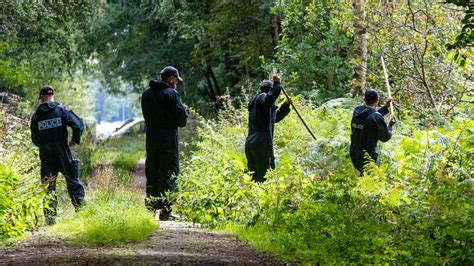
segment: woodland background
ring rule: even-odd
[[[75,153],[82,161],[83,180],[87,183],[91,202],[97,202],[97,209],[85,214],[84,222],[114,204],[125,210],[131,207],[119,199],[130,196],[137,213],[142,213],[149,226],[132,239],[143,239],[156,227],[142,206],[138,193],[129,191],[132,167],[144,154],[142,134],[96,145],[92,136],[94,124],[140,116],[140,94],[165,65],[176,65],[185,80],[178,89],[192,114],[192,124],[182,131],[182,173],[178,178],[179,190],[169,196],[177,199],[176,211],[192,221],[230,231],[260,249],[271,252],[285,260],[333,263],[351,262],[368,263],[393,262],[468,263],[473,261],[472,211],[474,122],[473,117],[473,75],[474,5],[467,0],[433,1],[429,0],[381,1],[250,0],[76,1],[6,1],[0,5],[0,98],[2,102],[0,113],[0,233],[2,242],[7,243],[42,225],[42,191],[38,183],[38,153],[29,140],[28,120],[37,104],[37,95],[41,85],[50,84],[55,88],[57,100],[79,114],[88,126],[87,140]],[[278,168],[268,174],[268,181],[263,184],[252,184],[247,172],[244,151],[248,101],[258,90],[258,82],[279,72],[286,88],[315,132],[318,140],[313,141],[293,114],[277,126],[275,144]],[[356,178],[348,156],[350,113],[361,101],[365,88],[376,88],[384,101],[387,95],[380,58],[383,54],[387,64],[397,120],[393,139],[381,147],[380,168],[373,165],[365,176]],[[110,216],[132,226],[139,222],[124,211]],[[76,215],[64,208],[64,221],[57,231],[68,234],[68,220]],[[92,236],[79,241],[101,243],[100,237]]]

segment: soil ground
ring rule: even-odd
[[[0,250],[0,265],[138,265],[163,264],[282,264],[270,256],[256,252],[230,235],[225,233],[194,228],[190,223],[174,221],[159,221],[160,226],[156,233],[147,240],[139,243],[108,246],[83,246],[69,244],[60,239],[53,239],[46,237],[40,232],[34,234],[32,238],[12,249]],[[145,178],[143,172],[144,160],[140,160],[135,170],[135,185],[144,190]]]

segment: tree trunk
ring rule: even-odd
[[[222,94],[221,90],[214,73],[212,69],[212,68],[208,62],[208,74],[207,74],[212,80],[217,93],[217,96],[221,96]]]
[[[276,0],[275,3],[279,8],[280,9],[278,13],[273,15],[272,20],[273,18],[273,31],[271,35],[272,35],[272,43],[274,48],[276,48],[280,40],[280,36],[282,32],[281,18],[281,14],[283,11],[284,6],[284,1],[280,0]]]
[[[352,81],[351,92],[354,97],[357,94],[362,95],[365,93],[366,85],[367,59],[367,32],[365,18],[365,0],[353,0],[353,11],[355,16],[354,23],[354,57],[355,60],[354,67],[353,66],[354,72]]]

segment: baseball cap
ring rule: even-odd
[[[41,99],[41,96],[46,95],[54,95],[54,89],[50,86],[45,86],[40,89],[40,94],[38,99]]]
[[[179,81],[183,81],[182,77],[179,75],[179,71],[175,68],[171,66],[167,66],[161,70],[160,73],[161,75],[170,76],[175,76]]]
[[[273,84],[270,80],[263,80],[260,84],[260,89],[266,88],[270,88],[274,85]]]

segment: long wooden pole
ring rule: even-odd
[[[382,54],[381,59],[381,60],[383,68],[386,84],[388,92],[388,97],[391,97],[391,91],[388,76],[384,61],[383,56]],[[393,105],[391,101],[390,104],[390,114],[393,115]]]
[[[301,116],[296,108],[292,102],[291,105],[295,111],[299,118],[306,128],[313,138],[315,141],[316,139],[316,138],[314,134],[312,132],[309,127]],[[289,96],[283,87],[281,87],[282,90],[287,99],[289,99]]]

